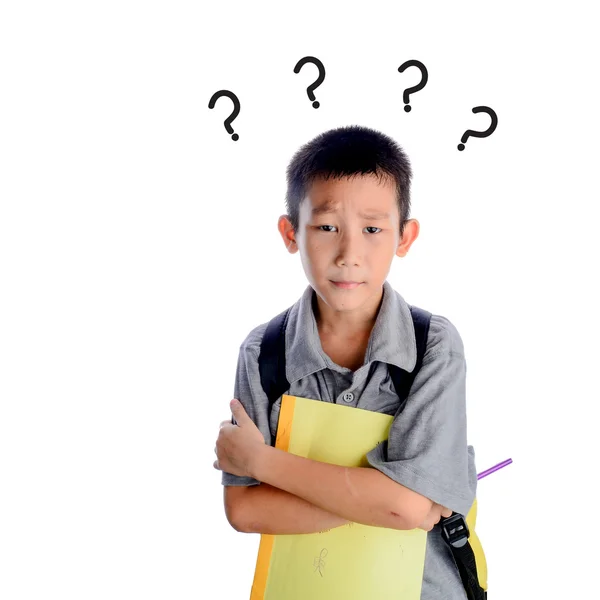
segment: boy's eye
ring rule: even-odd
[[[331,228],[335,228],[334,226],[326,225],[320,225],[322,226],[318,226],[318,229],[326,228],[327,227]],[[364,228],[367,229],[376,229],[380,231],[381,231],[381,228],[371,226],[369,227]],[[374,233],[379,233],[377,232],[371,232]],[[327,232],[329,232],[328,230]]]

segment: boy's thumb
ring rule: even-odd
[[[232,399],[230,403],[230,407],[234,416],[239,421],[239,420],[242,414],[243,416],[244,411],[243,407],[240,402],[236,399]]]
[[[441,513],[441,515],[442,517],[447,518],[451,516],[453,511],[451,509],[444,507]]]

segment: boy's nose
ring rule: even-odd
[[[350,266],[359,265],[362,258],[362,242],[354,236],[350,237],[346,235],[345,239],[341,240],[338,249],[336,264]]]

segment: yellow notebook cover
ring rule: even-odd
[[[261,538],[250,600],[367,600],[420,600],[427,536],[427,532],[417,529],[406,531],[350,523],[318,534],[276,535],[261,534]],[[332,464],[353,467],[369,467],[366,456],[377,444],[387,440],[393,416],[357,408],[293,396],[283,395],[275,447],[297,455]]]

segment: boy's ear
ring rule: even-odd
[[[405,223],[403,234],[396,251],[396,255],[400,257],[406,256],[412,244],[418,237],[420,229],[420,225],[417,219],[408,219]]]
[[[281,235],[287,250],[292,254],[297,252],[298,250],[295,234],[292,224],[287,215],[280,215],[278,222],[278,229]]]

